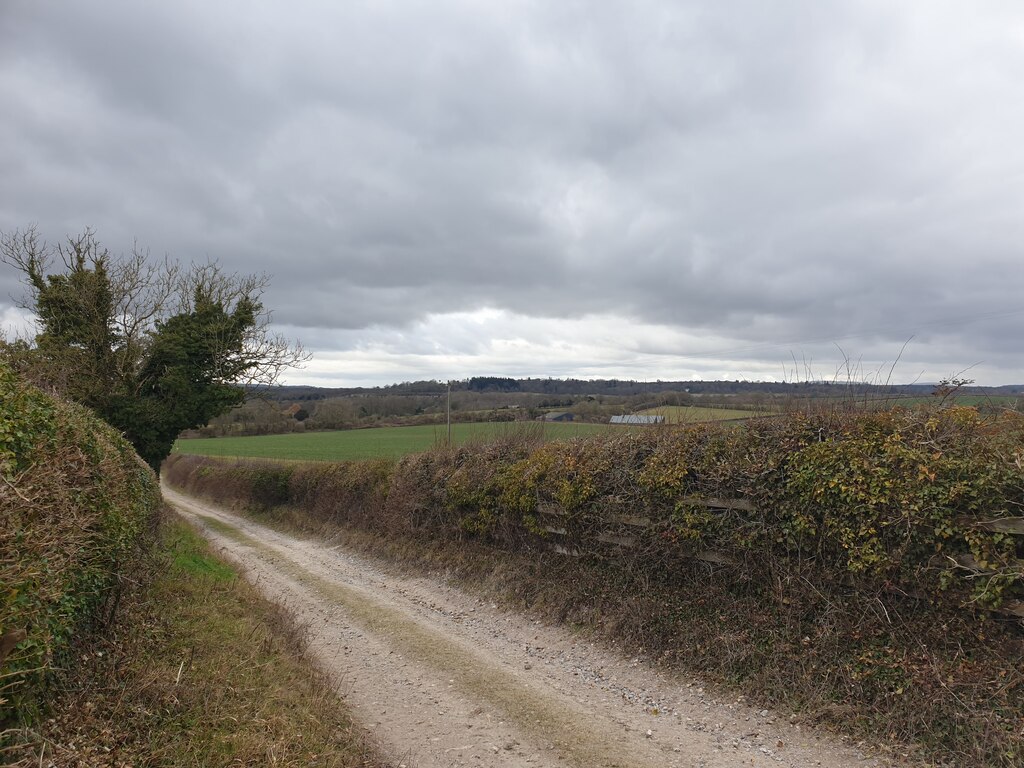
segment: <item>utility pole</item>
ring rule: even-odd
[[[451,380],[447,380],[447,442],[450,447],[452,443],[451,436]]]

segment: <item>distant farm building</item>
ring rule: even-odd
[[[552,412],[543,415],[544,421],[553,422],[570,422],[574,420],[574,414],[567,412]]]
[[[659,424],[665,422],[665,416],[661,415],[648,415],[630,414],[628,415],[620,415],[612,416],[610,420],[610,424],[643,425]]]

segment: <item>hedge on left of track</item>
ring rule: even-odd
[[[117,432],[85,408],[45,394],[20,380],[0,359],[0,747],[4,730],[30,724],[38,715],[54,670],[65,665],[74,637],[110,617],[124,577],[156,515],[160,502],[159,488],[153,472]]]

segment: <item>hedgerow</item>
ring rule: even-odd
[[[809,713],[904,742],[913,742],[955,764],[1011,766],[1024,761],[1024,641],[1020,620],[1024,589],[1023,538],[1004,531],[1024,506],[1024,418],[1014,412],[986,418],[970,407],[922,408],[873,412],[824,412],[757,421],[743,427],[708,425],[687,429],[658,429],[538,445],[527,441],[435,450],[405,458],[392,469],[380,464],[362,502],[349,510],[351,492],[336,504],[331,489],[352,487],[349,478],[368,471],[360,465],[261,465],[260,472],[288,472],[290,494],[274,503],[299,506],[322,518],[392,537],[457,543],[470,540],[547,565],[561,582],[551,588],[569,601],[594,603],[593,616],[639,644],[751,691],[767,702],[784,701]],[[167,476],[197,493],[224,492],[225,480],[243,470],[229,462],[174,455]],[[519,585],[518,592],[538,595],[548,587]],[[552,562],[552,547],[578,556]]]
[[[28,724],[38,713],[52,670],[61,665],[73,638],[113,610],[120,580],[161,500],[153,473],[117,432],[82,407],[50,397],[20,381],[0,360],[0,628],[0,727]]]

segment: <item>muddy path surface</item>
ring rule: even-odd
[[[376,735],[392,765],[418,768],[461,766],[529,766],[734,768],[756,766],[880,767],[890,764],[798,722],[788,711],[757,710],[735,699],[715,700],[696,679],[673,676],[642,658],[624,656],[572,634],[564,628],[544,625],[524,615],[507,612],[441,582],[397,573],[384,564],[345,550],[344,545],[285,534],[164,487],[165,497],[178,512],[195,524],[267,597],[288,607],[309,630],[311,652],[348,702],[358,723]]]

